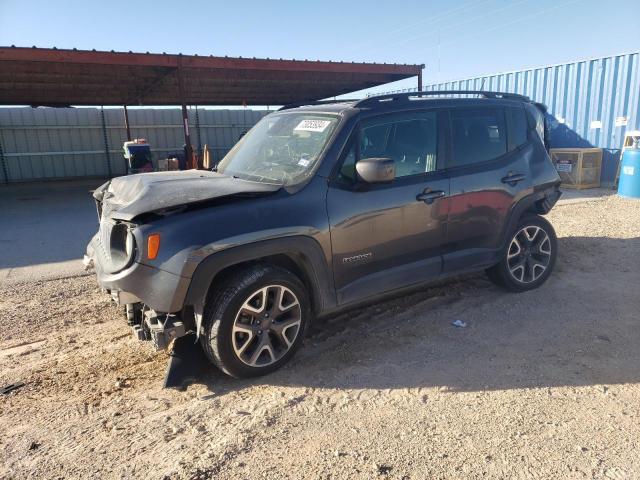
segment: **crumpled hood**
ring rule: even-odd
[[[94,198],[102,203],[102,216],[114,219],[129,221],[141,214],[159,211],[171,207],[176,207],[228,196],[247,194],[266,194],[278,191],[282,186],[243,180],[208,171],[189,170],[183,171],[155,172],[116,177],[95,190]]]

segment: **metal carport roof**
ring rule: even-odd
[[[256,59],[207,56],[93,51],[11,47],[0,47],[0,105],[66,106],[71,105],[279,105],[302,101],[327,98],[415,76],[421,81],[422,65],[357,63],[299,60]]]

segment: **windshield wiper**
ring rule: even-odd
[[[232,175],[233,178],[245,180],[250,181],[256,181],[259,183],[273,183],[277,185],[284,185],[284,181],[272,178],[261,175],[257,175],[253,174],[243,173],[242,176],[235,174]],[[267,180],[267,182],[263,182],[263,180]]]

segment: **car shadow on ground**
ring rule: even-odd
[[[540,289],[521,294],[511,294],[490,283],[483,274],[471,275],[318,321],[312,327],[305,346],[288,366],[270,375],[252,380],[234,380],[211,368],[193,381],[208,386],[212,398],[259,384],[330,389],[352,389],[397,390],[435,387],[453,391],[477,391],[572,386],[576,387],[640,382],[640,331],[638,327],[640,300],[637,290],[640,280],[637,260],[640,256],[640,238],[620,239],[583,237],[559,238],[560,255],[553,275]],[[467,328],[456,328],[451,323],[459,318],[467,324]]]

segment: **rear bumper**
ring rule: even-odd
[[[141,302],[157,312],[174,313],[182,310],[190,279],[153,267],[135,262],[124,270],[114,274],[106,273],[100,264],[92,246],[93,240],[88,246],[83,262],[86,268],[95,268],[98,284],[110,293],[113,299],[119,304],[125,304]]]

